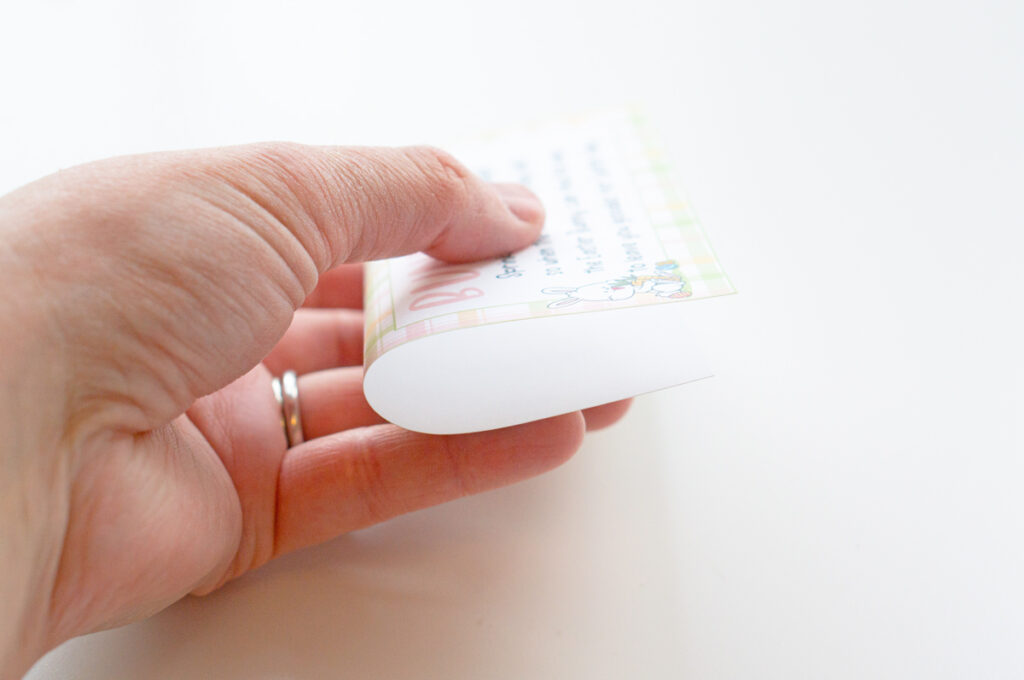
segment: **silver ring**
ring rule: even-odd
[[[285,436],[286,442],[286,447],[288,444],[287,440],[288,434],[286,426],[285,428],[284,406],[282,385],[279,377],[272,377],[272,390],[279,407],[280,419],[280,425]]]
[[[284,421],[284,427],[289,447],[293,447],[303,442],[304,438],[300,410],[297,376],[294,371],[288,370],[281,377],[280,383],[282,398],[282,413]]]

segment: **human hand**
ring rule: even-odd
[[[365,404],[362,385],[361,262],[421,250],[444,260],[469,261],[517,250],[536,239],[544,216],[536,198],[518,186],[484,184],[443,152],[424,148],[384,149],[316,148],[283,143],[159,154],[109,160],[59,172],[0,199],[0,433],[0,676],[22,673],[44,652],[69,637],[146,617],[189,593],[205,593],[279,555],[412,510],[530,477],[561,463],[579,447],[585,426],[605,426],[625,413],[625,402],[498,431],[458,436],[425,436],[386,424]],[[306,442],[288,449],[270,379],[288,368],[298,371]]]

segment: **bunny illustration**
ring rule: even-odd
[[[548,308],[557,309],[573,305],[581,301],[617,301],[629,299],[633,296],[636,290],[628,281],[616,280],[594,283],[574,288],[568,287],[543,288],[542,293],[564,295],[564,297],[549,304]]]
[[[658,297],[681,298],[689,297],[692,293],[687,288],[687,283],[681,279],[678,265],[673,259],[656,263],[651,274],[630,275],[616,279],[574,287],[552,287],[543,289],[541,293],[565,296],[549,304],[547,308],[556,309],[567,307],[580,302],[623,301],[631,298],[636,294],[652,294]]]

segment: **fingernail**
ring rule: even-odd
[[[538,197],[526,187],[519,184],[503,183],[494,183],[494,187],[511,212],[522,221],[530,223],[542,223],[544,218],[544,208]]]

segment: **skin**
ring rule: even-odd
[[[46,651],[71,637],[147,617],[189,594],[204,594],[284,553],[414,510],[528,478],[565,462],[580,446],[585,429],[608,426],[626,412],[625,402],[493,432],[454,436],[416,434],[383,422],[367,405],[361,391],[361,262],[419,251],[450,261],[471,261],[520,249],[536,239],[544,218],[539,201],[522,186],[485,184],[444,152],[428,148],[383,149],[260,145],[112,159],[66,170],[0,198],[0,449],[0,676],[19,677]],[[269,382],[288,368],[298,371],[306,442],[288,450]]]

